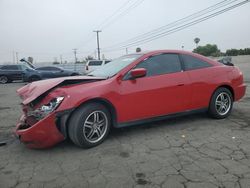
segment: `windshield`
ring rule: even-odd
[[[88,76],[105,77],[111,77],[115,75],[121,70],[127,66],[135,60],[139,58],[142,55],[140,54],[136,54],[132,55],[129,55],[123,56],[112,61],[107,64],[106,64],[100,68],[96,70],[95,70],[88,74]]]
[[[24,64],[22,65],[21,66],[22,70],[27,70],[25,69],[34,70],[33,68],[25,64]]]

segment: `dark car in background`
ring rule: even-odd
[[[66,70],[60,67],[52,66],[45,66],[43,67],[39,67],[34,70],[37,70],[42,76],[42,78],[53,78],[69,76],[75,76],[80,75],[79,73],[74,71]]]
[[[35,81],[43,79],[42,78],[41,74],[36,70],[30,67],[23,64],[20,64],[16,65],[0,65],[0,83],[4,84],[7,83],[14,81],[21,80],[25,82],[30,82]]]

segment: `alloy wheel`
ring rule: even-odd
[[[231,102],[231,98],[228,93],[224,92],[222,92],[216,97],[215,104],[216,110],[218,114],[222,116],[226,114],[230,111],[232,100]]]
[[[85,120],[83,127],[83,133],[86,140],[91,143],[96,143],[101,140],[104,136],[107,130],[108,119],[105,113],[101,111],[95,111],[91,113],[90,113]]]

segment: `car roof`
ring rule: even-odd
[[[144,55],[149,56],[151,56],[163,53],[170,53],[177,54],[190,55],[205,61],[212,63],[214,65],[218,65],[218,62],[211,59],[202,55],[195,53],[183,50],[177,50],[168,49],[164,50],[158,50],[144,51],[136,53],[128,54],[129,55],[134,55],[138,54],[144,56]]]
[[[155,54],[162,53],[170,53],[185,54],[195,54],[193,53],[188,51],[182,50],[177,50],[168,49],[164,50],[157,50],[143,51],[135,53],[127,54],[130,55],[134,55],[138,54],[145,55]]]

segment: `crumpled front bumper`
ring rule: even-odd
[[[20,140],[23,143],[28,147],[31,148],[47,148],[51,147],[60,142],[64,140],[65,138],[61,132],[58,129],[56,125],[56,115],[55,113],[51,113],[50,115],[32,125],[31,126],[27,124],[27,119],[28,118],[23,115],[18,122],[15,130],[15,134]]]

